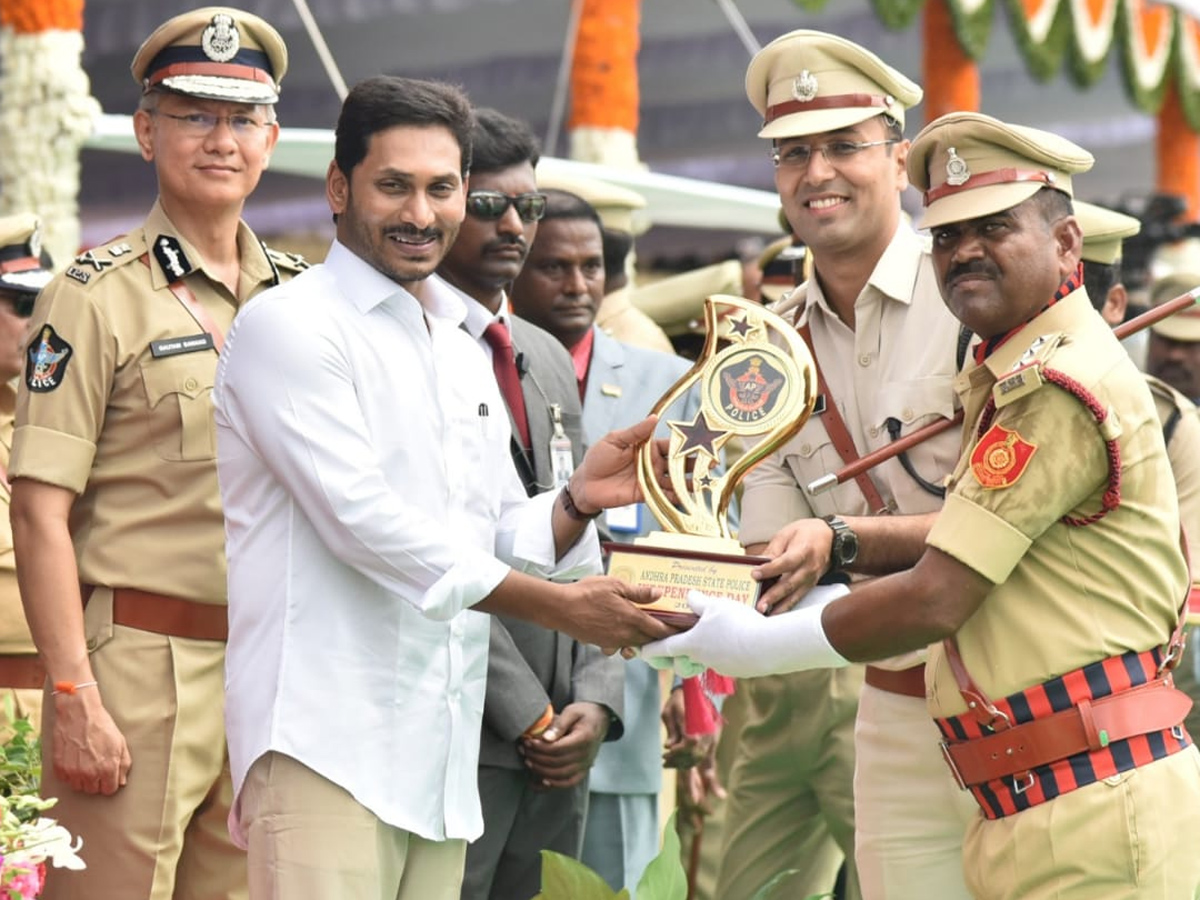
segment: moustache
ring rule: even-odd
[[[505,235],[497,238],[496,240],[488,242],[483,249],[485,253],[493,250],[515,248],[521,251],[522,254],[527,253],[527,244],[523,237],[515,235]]]
[[[385,237],[391,237],[395,236],[425,241],[425,240],[437,240],[442,234],[441,230],[434,227],[423,229],[419,229],[411,225],[402,225],[386,228],[383,233]]]
[[[960,277],[968,275],[978,275],[991,278],[996,278],[998,274],[993,266],[982,260],[978,260],[958,265],[948,270],[943,280],[943,284],[949,284]]]

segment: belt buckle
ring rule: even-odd
[[[947,741],[940,741],[939,746],[943,757],[950,769],[959,789],[964,791],[968,789],[966,784],[949,749],[951,743]]]
[[[1011,776],[1013,794],[1021,795],[1032,787],[1035,779],[1032,771],[1027,771],[1025,779],[1018,780],[1018,773]]]

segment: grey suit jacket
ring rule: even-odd
[[[584,435],[591,441],[613,429],[629,427],[645,417],[660,397],[690,368],[690,363],[682,358],[617,342],[595,327],[595,339],[583,406]],[[657,673],[639,658],[626,662],[625,705],[625,733],[621,739],[602,746],[589,780],[590,791],[604,793],[656,793],[662,778],[660,715],[661,702]],[[664,414],[658,436],[667,434],[666,419],[691,420],[699,409],[699,394],[694,389]],[[657,522],[646,507],[640,504],[637,534],[612,534],[614,539],[629,540],[659,528]]]
[[[570,702],[593,702],[607,706],[615,714],[606,740],[615,740],[622,735],[624,667],[619,657],[605,656],[597,647],[580,644],[564,634],[513,618],[493,615],[479,764],[516,769],[525,768],[516,747],[519,736],[540,717],[549,702],[559,711]],[[513,342],[523,375],[521,381],[530,430],[532,457],[513,441],[514,460],[530,495],[554,488],[549,442],[553,433],[552,404],[560,406],[564,429],[571,440],[576,464],[582,458],[584,446],[578,389],[570,356],[552,335],[516,316],[510,316]]]

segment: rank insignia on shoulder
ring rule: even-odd
[[[31,392],[44,393],[52,391],[58,387],[64,379],[69,361],[73,354],[73,347],[54,331],[53,326],[46,324],[36,340],[27,351],[26,378],[26,385]]]
[[[72,265],[65,270],[65,275],[84,284],[88,284],[91,279],[91,274],[85,269]]]
[[[94,250],[88,250],[75,258],[75,262],[84,265],[91,265],[96,272],[100,272],[113,265],[112,259],[106,259],[97,257]]]
[[[1041,372],[1041,361],[1033,361],[1023,365],[1001,378],[993,387],[993,397],[996,407],[1000,408],[1040,388],[1044,382]]]
[[[1006,488],[1016,483],[1024,473],[1038,446],[1025,440],[1017,432],[994,424],[977,443],[971,454],[970,461],[971,470],[982,487],[988,490]]]
[[[192,270],[192,266],[187,258],[179,241],[172,236],[160,235],[155,240],[153,246],[153,253],[164,273],[173,281],[180,280]]]

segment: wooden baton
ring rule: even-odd
[[[939,420],[897,439],[886,446],[867,454],[836,472],[825,475],[809,484],[808,491],[813,494],[823,493],[897,456],[911,447],[960,424],[963,418],[963,412],[960,408],[952,418]],[[1112,329],[1118,339],[1123,339],[1197,303],[1200,298],[1200,285],[1188,292],[1152,308]]]

